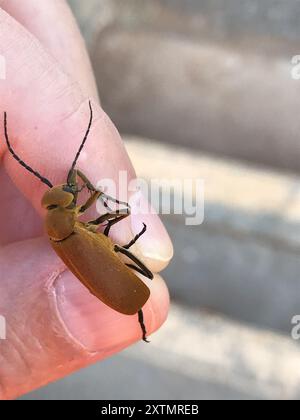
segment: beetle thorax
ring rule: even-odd
[[[74,228],[76,220],[76,214],[74,210],[71,210],[60,207],[49,210],[48,211],[45,222],[46,226],[46,230],[48,235],[51,240],[56,241],[62,241],[66,239],[74,232]]]

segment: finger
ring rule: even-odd
[[[0,314],[5,317],[7,325],[7,338],[0,341],[0,395],[2,399],[11,399],[64,376],[78,369],[115,353],[141,338],[141,331],[136,316],[124,316],[110,309],[89,293],[70,272],[66,271],[59,263],[55,254],[49,251],[48,243],[43,239],[34,239],[5,247],[0,254],[1,277],[0,290]],[[160,278],[156,277],[149,285],[152,296],[144,308],[145,322],[149,334],[153,332],[166,320],[169,302],[169,298],[166,286]]]
[[[4,56],[7,64],[7,78],[0,86],[0,94],[8,114],[9,132],[13,146],[25,161],[54,184],[60,184],[66,182],[66,176],[85,132],[89,118],[88,98],[84,95],[79,86],[67,75],[34,37],[6,13],[0,9],[0,54]],[[119,172],[124,171],[130,180],[134,178],[135,174],[119,135],[109,118],[98,105],[94,103],[94,121],[89,140],[79,162],[79,166],[95,185],[103,177],[113,179],[118,185]],[[172,244],[162,224],[156,215],[148,214],[143,219],[148,226],[147,239],[141,242],[141,254],[145,256],[144,260],[152,270],[158,271],[166,266],[173,254]],[[14,161],[8,152],[3,137],[0,146],[0,156],[3,160],[6,171],[19,189],[42,216],[40,201],[46,187]],[[133,217],[121,223],[117,235],[122,232],[119,243],[128,242],[132,237],[135,223]],[[153,254],[153,242],[157,244],[157,253]],[[1,123],[1,133],[3,128]]]
[[[13,17],[33,34],[53,56],[59,62],[62,67],[72,78],[78,82],[85,95],[98,101],[98,96],[96,84],[89,57],[86,49],[85,44],[73,15],[66,1],[64,0],[53,0],[49,1],[31,0],[22,1],[18,0],[0,0],[0,7]]]
[[[38,0],[26,0],[26,2],[17,0],[0,0],[0,6],[39,39],[43,45],[55,58],[67,73],[69,73],[74,80],[77,80],[81,88],[89,97],[93,97],[98,101],[98,96],[96,84],[91,65],[84,42],[70,9],[65,1],[59,0],[53,0],[50,2],[42,2]],[[0,225],[0,245],[8,244],[18,240],[23,240],[27,238],[40,236],[42,232],[42,223],[33,209],[30,203],[22,196],[9,179],[3,168],[0,168],[0,179],[2,199]],[[15,220],[12,227],[7,222],[7,218]],[[19,214],[26,214],[26,222],[19,216]]]
[[[32,205],[17,189],[3,168],[0,167],[1,204],[0,211],[0,247],[18,241],[40,236],[43,231],[43,223],[41,218]]]

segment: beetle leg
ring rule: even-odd
[[[143,309],[139,310],[138,315],[138,319],[142,330],[143,336],[143,341],[146,341],[144,342],[149,343],[149,341],[147,339],[147,333],[146,328],[144,322],[144,315],[142,310]]]
[[[143,275],[148,278],[152,280],[153,280],[154,277],[152,272],[134,255],[127,249],[119,246],[117,245],[115,245],[115,249],[114,247],[115,252],[120,253],[126,256],[130,259],[135,263],[137,264],[137,265],[141,270]]]
[[[89,190],[89,191],[94,192],[99,191],[96,188],[84,174],[79,170],[73,170],[76,171],[76,176],[77,176],[82,180]]]
[[[137,242],[142,235],[146,232],[147,228],[146,224],[143,223],[143,227],[144,226],[141,232],[135,236],[135,238],[128,244],[124,246],[123,247],[123,248],[128,250],[129,249]]]
[[[127,218],[128,214],[127,213],[125,214],[120,211],[117,210],[116,212],[113,212],[105,214],[94,220],[88,222],[88,224],[96,225],[100,225],[107,221],[112,221],[109,219],[113,219],[113,221],[121,216],[121,217],[126,216]]]
[[[92,184],[86,176],[86,175],[81,172],[80,170],[76,170],[77,172],[78,177],[84,182],[89,190],[94,192],[98,191],[96,187]],[[110,196],[103,192],[101,192],[101,198],[106,198],[106,199],[119,205],[124,205],[128,208],[130,208],[129,204],[125,202],[121,201]]]
[[[85,211],[89,209],[99,197],[101,194],[102,193],[97,191],[95,192],[94,192],[84,205],[82,205],[79,209],[79,215],[82,215]]]
[[[104,231],[104,235],[107,236],[109,236],[110,231],[112,226],[117,223],[124,219],[124,218],[128,217],[128,215],[124,215],[122,216],[117,218],[111,221],[109,221]]]
[[[144,276],[145,276],[145,272],[140,268],[136,266],[133,264],[126,264],[126,266],[139,273],[143,275]]]
[[[108,236],[111,227],[115,224],[119,222],[129,216],[129,215],[125,209],[126,213],[122,213],[122,211],[121,210],[117,210],[117,211],[105,214],[105,215],[99,217],[98,219],[88,222],[89,225],[98,226],[102,225],[105,221],[109,221],[104,232],[105,235]]]
[[[91,182],[82,171],[78,170],[74,170],[72,171],[76,173],[75,177],[79,177],[84,183],[89,190],[89,191],[94,192],[99,191]],[[129,210],[131,206],[127,203],[114,198],[101,191],[101,195],[99,195],[99,197],[104,198],[119,205],[125,205]],[[111,210],[108,205],[104,202],[105,207],[106,207]],[[71,172],[69,176],[74,177]],[[69,177],[68,178],[69,181]]]
[[[130,211],[131,210],[131,206],[127,202],[121,201],[110,196],[105,193],[103,193],[101,197],[102,198],[108,199],[107,200],[119,205],[123,205],[127,207],[126,208]],[[108,207],[108,205],[104,203],[104,205]]]
[[[112,226],[124,219],[128,217],[130,215],[128,214],[124,214],[119,217],[117,217],[114,219],[109,221],[104,231],[104,234],[107,236],[109,236],[110,230]]]

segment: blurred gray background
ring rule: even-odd
[[[22,399],[74,399],[81,398],[106,399],[296,399],[300,397],[300,343],[291,339],[292,317],[300,312],[300,176],[300,81],[292,78],[292,57],[300,53],[300,5],[298,0],[86,0],[69,0],[79,22],[88,45],[96,75],[103,106],[123,135],[130,155],[140,176],[171,179],[177,177],[204,178],[206,187],[204,224],[194,227],[186,226],[182,216],[163,216],[175,245],[175,259],[164,275],[169,285],[173,302],[168,322],[153,338],[150,346],[139,344],[114,357],[31,394]]]

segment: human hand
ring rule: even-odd
[[[1,188],[0,247],[0,315],[5,316],[7,324],[7,340],[0,340],[0,399],[11,399],[58,379],[80,368],[118,352],[142,337],[136,316],[124,316],[110,309],[89,293],[84,287],[67,269],[54,253],[43,233],[43,211],[39,202],[47,188],[17,163],[8,152],[4,141],[2,120],[0,123],[0,182]],[[131,180],[135,174],[118,133],[99,105],[94,79],[85,48],[75,22],[65,1],[40,2],[40,0],[0,0],[0,54],[6,61],[6,79],[0,81],[1,112],[7,110],[10,138],[13,146],[25,161],[57,185],[65,182],[66,176],[86,128],[89,117],[88,99],[92,98],[95,117],[92,130],[79,166],[94,183],[102,177],[118,180],[119,171],[126,170]],[[156,273],[165,267],[172,257],[172,243],[157,216],[150,214],[145,216],[136,215],[120,223],[113,233],[115,241],[124,245],[140,230],[143,221],[148,225],[148,231],[133,251]],[[166,319],[169,301],[167,289],[162,279],[157,275],[150,285],[151,297],[144,310],[148,333],[155,331]]]

